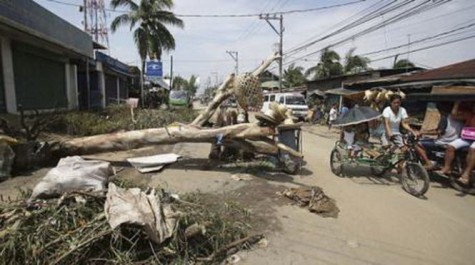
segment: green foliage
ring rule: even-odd
[[[308,69],[305,73],[306,77],[314,80],[317,79],[322,79],[343,74],[343,67],[340,62],[340,57],[338,53],[327,48],[321,52],[319,63],[315,66]]]
[[[393,65],[393,69],[397,69],[414,68],[415,66],[415,64],[410,61],[406,59],[400,59]]]
[[[283,78],[289,86],[289,87],[293,87],[303,85],[305,82],[305,77],[303,72],[304,68],[300,66],[295,66],[294,62],[285,70],[284,71]]]
[[[175,76],[173,79],[172,89],[177,90],[186,90],[186,89],[188,86],[188,81],[182,77],[180,76]]]
[[[174,122],[189,123],[197,116],[196,112],[187,108],[170,111],[171,110],[147,109],[138,109],[134,110],[136,123],[132,121],[130,109],[124,106],[111,106],[100,112],[71,112],[59,114],[55,114],[54,122],[48,124],[46,131],[57,133],[65,133],[76,136],[86,136],[123,131],[162,127]]]
[[[356,48],[353,48],[349,50],[345,56],[345,60],[344,71],[347,74],[354,74],[362,72],[369,70],[369,66],[370,60],[369,58],[357,55],[353,55]]]
[[[142,61],[142,71],[144,70],[144,66],[147,55],[151,58],[161,59],[162,51],[174,50],[175,46],[175,39],[166,26],[173,26],[183,28],[184,24],[182,20],[176,17],[174,13],[170,11],[174,5],[172,0],[141,0],[139,4],[132,0],[111,0],[111,5],[114,9],[120,7],[128,11],[116,17],[111,24],[111,29],[113,33],[121,26],[129,26],[131,31],[138,25],[139,25],[134,31],[133,36],[140,56]]]
[[[198,77],[192,74],[189,80],[184,79],[183,77],[179,76],[174,77],[173,82],[172,88],[176,90],[182,90],[187,91],[190,96],[195,96],[196,93],[198,89],[198,85],[197,82]]]

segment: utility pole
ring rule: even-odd
[[[95,41],[98,42],[99,42],[99,35],[98,18],[98,6],[97,8],[98,2],[96,1],[94,1],[95,9],[95,32],[94,30],[95,34]]]
[[[87,32],[88,32],[87,14],[87,0],[85,0],[83,1],[83,5],[84,21],[84,31]]]
[[[279,92],[283,91],[282,90],[283,65],[283,35],[284,31],[283,22],[283,15],[277,16],[276,14],[272,15],[268,14],[262,15],[263,14],[259,15],[259,19],[264,19],[270,26],[279,37],[279,53],[280,57],[279,64]],[[272,20],[279,20],[280,26],[278,31],[275,26],[269,21]]]
[[[236,51],[226,51],[226,53],[228,53],[232,58],[235,62],[236,63],[235,68],[235,74],[237,77],[239,73],[238,66],[239,68],[238,63],[238,52]]]
[[[217,89],[218,85],[218,77],[219,73],[217,72],[211,72],[211,75],[215,76],[215,86]]]
[[[173,80],[173,55],[170,55],[170,90],[172,90]]]
[[[406,67],[406,72],[408,72],[409,59],[410,51],[410,43],[411,45],[410,39],[411,35],[409,34],[407,35],[408,39],[408,45],[407,60],[406,66],[405,69]]]

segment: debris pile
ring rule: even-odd
[[[291,188],[286,189],[280,194],[295,201],[299,206],[303,207],[307,207],[309,211],[317,214],[324,217],[338,217],[339,210],[337,206],[335,201],[327,196],[320,187],[313,186],[315,187]]]
[[[262,235],[248,236],[250,229],[249,212],[237,205],[229,202],[207,200],[205,194],[189,194],[181,198],[163,191],[120,188],[123,184],[116,180],[118,187],[110,182],[108,195],[103,192],[73,192],[65,193],[58,199],[26,201],[27,196],[19,200],[0,203],[0,252],[2,256],[0,264],[9,264],[12,260],[17,264],[128,264],[134,263],[147,264],[182,264],[200,261],[213,263],[220,262],[230,255],[253,244],[262,239]],[[117,204],[116,198],[126,201],[127,197],[140,198],[139,202],[148,202],[139,209],[125,203]],[[129,215],[116,216],[118,207],[126,207]]]

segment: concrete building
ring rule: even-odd
[[[17,113],[19,106],[25,110],[90,109],[102,108],[110,104],[123,102],[128,96],[128,88],[130,84],[141,72],[129,71],[129,66],[99,51],[106,48],[92,41],[91,36],[52,13],[31,0],[2,0],[0,4],[0,112]]]
[[[0,2],[0,55],[1,59],[0,70],[0,112],[16,113],[19,106],[26,110],[36,109],[40,110],[57,109],[78,109],[78,92],[77,71],[78,65],[84,65],[93,58],[93,43],[91,37],[87,34],[30,0],[6,0]]]

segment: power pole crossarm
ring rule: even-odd
[[[239,61],[238,56],[238,52],[236,51],[226,51],[226,53],[228,53],[232,58],[235,62],[236,63],[235,67],[235,71],[236,77],[239,73],[239,71],[238,67],[239,67],[238,63]]]

